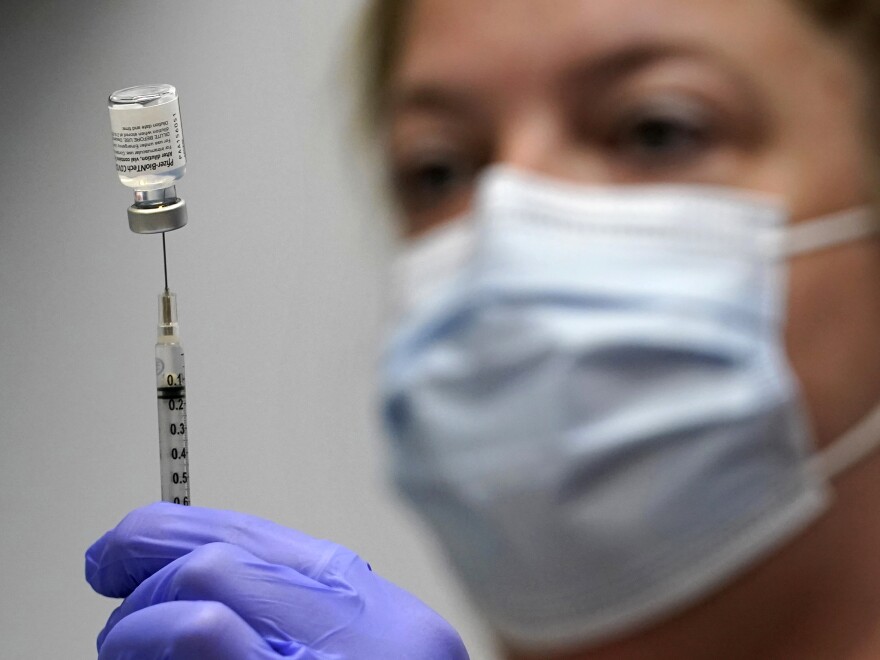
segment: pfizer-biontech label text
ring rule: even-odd
[[[166,100],[160,97],[152,99],[152,104],[149,97],[128,97],[142,101],[146,98],[148,105],[143,105],[133,100],[126,104],[114,103],[122,92],[118,92],[111,97],[110,113],[113,143],[117,172],[123,184],[138,190],[154,190],[169,187],[182,177],[185,170],[186,159],[179,103],[175,93]]]

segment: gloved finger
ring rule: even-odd
[[[345,561],[357,555],[331,542],[315,539],[302,533],[259,518],[240,513],[164,503],[155,503],[132,512],[86,551],[86,579],[96,592],[109,597],[126,597],[145,579],[165,566],[200,546],[216,542],[236,544],[268,562],[292,567],[304,575],[323,582],[334,556]]]
[[[137,612],[118,623],[110,634],[98,644],[99,660],[192,660],[198,658],[217,660],[279,660],[280,656],[270,648],[264,640],[227,606],[213,602],[168,602]],[[301,649],[303,654],[295,656],[304,660],[316,657]]]
[[[311,647],[315,641],[341,630],[360,613],[364,605],[361,598],[351,589],[342,590],[330,588],[288,567],[263,561],[246,550],[230,544],[215,543],[200,547],[164,568],[143,582],[110,617],[104,630],[99,637],[99,644],[113,634],[116,627],[138,612],[147,611],[160,603],[179,601],[210,601],[224,604],[280,654],[285,657],[302,646]]]

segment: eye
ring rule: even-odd
[[[638,109],[625,115],[613,131],[611,145],[618,157],[637,167],[649,169],[687,166],[705,155],[714,143],[715,135],[711,119],[705,111],[689,103],[670,103],[654,105]]]
[[[458,154],[446,153],[415,154],[394,165],[392,176],[392,183],[395,193],[405,212],[410,215],[432,212],[438,212],[457,204],[463,195],[468,194],[479,168],[467,158]]]

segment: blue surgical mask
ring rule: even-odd
[[[477,604],[504,638],[525,647],[596,642],[657,620],[691,604],[726,583],[816,519],[829,503],[828,479],[872,450],[880,440],[880,410],[821,454],[816,453],[800,390],[784,351],[787,259],[878,233],[878,224],[866,209],[790,226],[784,209],[772,200],[721,188],[682,186],[586,188],[497,167],[484,176],[471,214],[410,245],[397,266],[401,318],[384,360],[384,411],[393,446],[394,474],[399,487],[432,525]]]

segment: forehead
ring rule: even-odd
[[[576,63],[631,48],[678,48],[707,52],[747,70],[761,71],[772,61],[780,76],[794,75],[814,53],[823,35],[790,0],[478,0],[413,0],[394,80],[399,83],[443,80],[454,84],[484,86],[493,82],[523,84],[525,80],[545,77]]]

